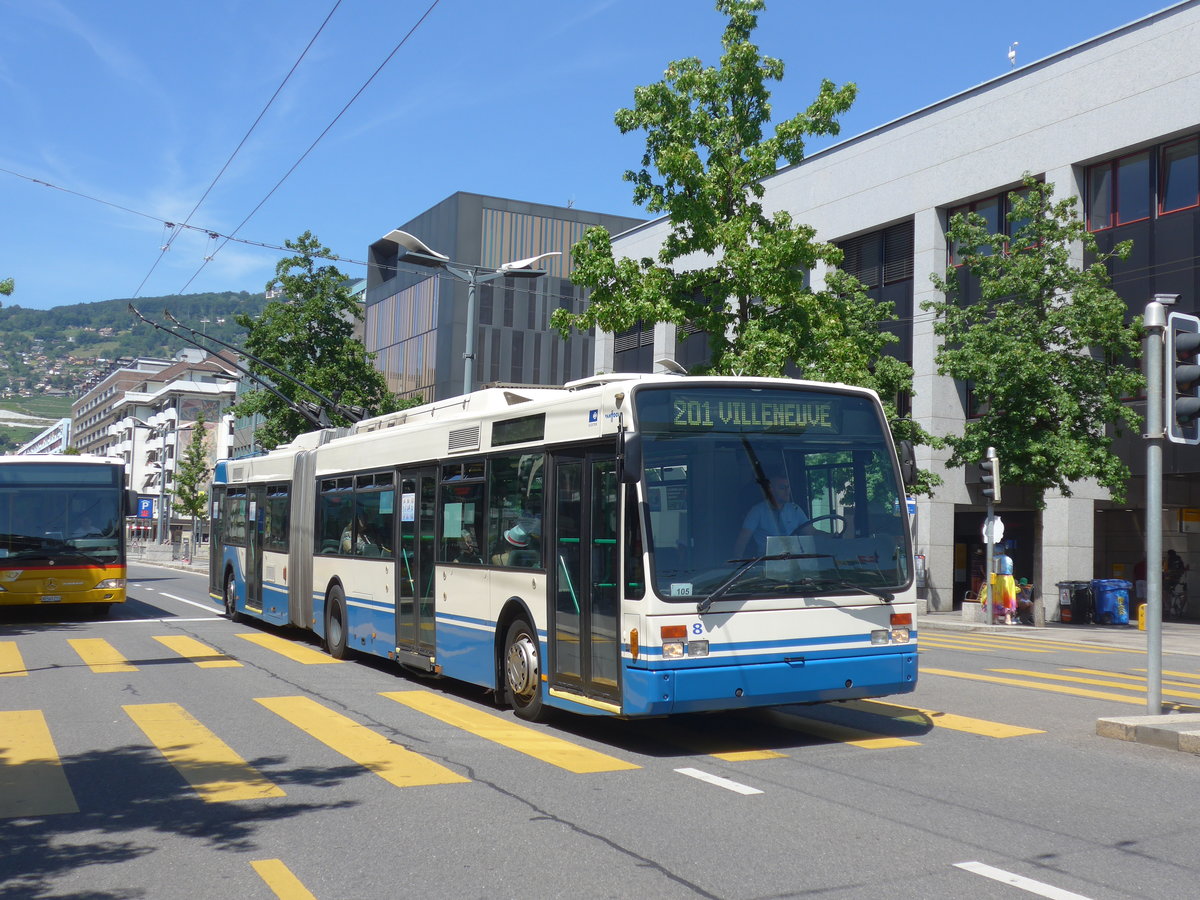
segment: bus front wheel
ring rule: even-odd
[[[538,644],[536,632],[526,621],[518,619],[511,624],[506,635],[503,663],[505,682],[505,697],[517,717],[531,721],[539,721],[544,717],[545,709],[542,703]]]
[[[335,659],[345,659],[348,654],[346,615],[346,607],[343,593],[340,587],[335,586],[330,590],[327,602],[325,639],[328,653]]]
[[[244,619],[237,609],[238,594],[235,580],[232,570],[226,574],[224,589],[224,603],[225,613],[228,619],[234,623],[238,623]]]

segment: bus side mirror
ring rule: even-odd
[[[127,517],[136,515],[138,510],[138,492],[134,489],[127,489],[125,492],[125,506],[124,515]]]
[[[902,478],[905,485],[910,486],[916,483],[917,477],[917,470],[914,447],[912,441],[906,439],[900,441],[897,447],[898,456]]]
[[[622,458],[621,481],[626,484],[635,484],[639,481],[642,467],[641,439],[639,433],[622,432],[620,452]]]

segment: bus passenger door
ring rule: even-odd
[[[433,576],[434,570],[436,468],[401,470],[398,477],[400,513],[396,518],[398,531],[396,566],[396,644],[400,661],[420,665],[422,660],[427,666],[436,655]],[[410,654],[415,654],[420,660],[413,659]]]
[[[265,515],[265,486],[255,485],[247,488],[247,525],[245,575],[246,583],[246,606],[248,611],[261,614],[262,610],[262,561]]]
[[[610,455],[557,455],[555,469],[553,554],[546,564],[552,567],[550,575],[553,614],[549,632],[551,683],[618,704],[620,695],[619,590],[618,501],[619,495],[615,459]]]

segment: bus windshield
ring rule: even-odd
[[[849,593],[868,603],[910,585],[911,554],[903,494],[881,411],[869,397],[812,388],[688,386],[645,387],[633,395],[642,447],[652,585],[661,598],[693,603],[719,589],[723,599]]]
[[[80,565],[96,564],[107,565],[122,563],[120,533],[120,492],[114,488],[113,466],[72,467],[67,465],[7,467],[0,468],[0,565],[15,563],[25,566],[41,563]]]

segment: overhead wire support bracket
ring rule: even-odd
[[[279,368],[250,354],[245,350],[206,333],[200,332],[181,322],[168,311],[164,309],[163,314],[170,322],[187,331],[197,340],[202,339],[210,341],[235,352],[260,365],[316,397],[330,410],[344,417],[354,424],[367,417],[365,410],[360,407],[345,405],[325,395]]]
[[[315,404],[298,401],[288,397],[267,381],[236,361],[224,360],[236,369],[259,384],[283,401],[288,407],[302,416],[316,428],[329,428],[331,423],[325,410]],[[185,335],[152,320],[141,314],[131,302],[128,307],[137,318],[156,329],[163,331],[207,353],[212,353],[212,349]],[[235,352],[242,353],[239,349],[230,345],[224,345]],[[247,358],[254,359],[251,355],[246,354]]]

